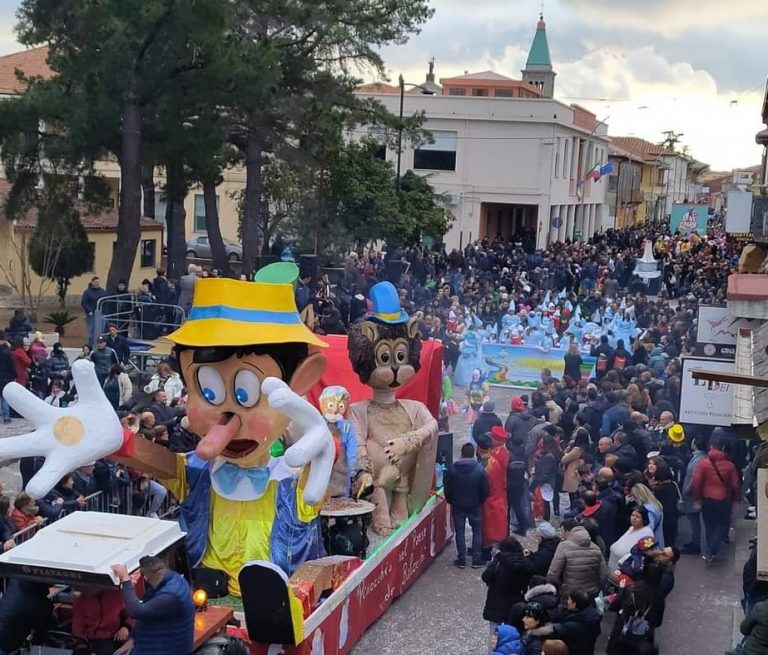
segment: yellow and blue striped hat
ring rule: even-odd
[[[192,308],[184,324],[167,338],[181,345],[196,347],[235,346],[287,343],[304,343],[325,348],[327,344],[310,331],[302,321],[296,308],[293,283],[298,275],[298,267],[294,264],[279,263],[264,267],[253,282],[219,278],[201,278],[196,280]]]

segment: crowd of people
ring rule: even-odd
[[[108,459],[102,459],[66,474],[45,498],[35,500],[25,493],[26,485],[43,464],[42,457],[28,457],[20,460],[21,488],[14,498],[0,496],[0,541],[6,549],[13,547],[13,535],[22,540],[32,535],[37,527],[55,521],[71,512],[88,509],[154,517],[170,509],[172,500],[164,487],[150,476]],[[127,339],[118,333],[116,325],[110,325],[106,336],[99,338],[93,351],[86,344],[75,360],[86,359],[92,362],[105,394],[126,428],[138,435],[161,445],[174,452],[190,452],[199,439],[189,431],[185,411],[186,391],[179,375],[178,361],[173,353],[158,364],[151,376],[129,375],[124,371],[129,362]],[[59,342],[46,349],[41,333],[30,333],[26,343],[21,335],[9,337],[0,333],[0,394],[7,383],[15,382],[29,389],[48,404],[63,408],[78,401],[78,392],[72,381],[70,360]],[[2,404],[4,423],[12,422],[13,409],[3,399]]]
[[[726,428],[679,424],[682,358],[695,352],[697,305],[724,302],[727,278],[737,260],[738,244],[727,239],[716,216],[706,237],[653,236],[658,227],[612,233],[587,244],[559,244],[546,254],[525,255],[518,263],[516,245],[485,242],[454,256],[443,288],[424,311],[446,341],[446,368],[456,370],[463,340],[480,328],[511,340],[508,317],[537,311],[553,319],[555,339],[564,341],[562,378],[544,369],[537,390],[512,398],[508,415],[499,415],[480,370],[474,370],[464,398],[470,441],[462,446],[461,458],[445,473],[446,496],[456,519],[457,568],[481,568],[488,595],[482,616],[490,623],[490,652],[501,655],[561,653],[591,655],[602,629],[608,631],[608,655],[658,653],[654,633],[663,621],[666,597],[673,591],[675,567],[682,556],[701,556],[707,567],[716,566],[724,544],[731,540],[732,513],[745,494],[750,506],[745,517],[754,519],[756,469],[768,465],[768,451],[756,436],[743,438]],[[768,647],[768,585],[756,580],[754,542],[745,572],[743,640],[732,653],[757,653]],[[584,316],[613,311],[632,318],[633,331],[620,340],[613,326],[583,340],[569,326],[578,308]],[[631,272],[646,238],[653,238],[655,256],[661,260],[661,287],[655,300]],[[572,312],[555,312],[543,301],[559,290]],[[591,375],[582,375],[582,354],[596,358]],[[534,531],[538,547],[526,550],[522,541]],[[473,533],[469,553],[464,539],[467,521]],[[614,612],[617,618],[603,628],[603,616]],[[450,408],[453,399],[444,397],[444,407]]]
[[[675,566],[682,555],[701,555],[708,566],[714,566],[724,541],[728,541],[732,507],[742,499],[741,441],[720,428],[687,436],[671,411],[654,405],[652,397],[641,412],[630,407],[621,385],[632,378],[626,376],[588,385],[585,398],[555,393],[559,411],[532,412],[526,397],[516,396],[504,423],[488,400],[475,423],[475,440],[462,445],[461,458],[445,473],[445,492],[456,522],[457,567],[484,568],[482,579],[489,586],[483,616],[490,623],[495,653],[527,655],[545,653],[593,654],[604,612],[618,612],[609,640],[608,654],[654,653],[654,631],[663,621],[665,599],[673,589]],[[619,406],[625,417],[603,431],[603,420],[593,425],[589,416],[601,417]],[[538,548],[526,551],[520,541],[534,529]],[[469,553],[464,539],[466,521],[473,531]],[[677,530],[684,514],[687,520],[681,531],[689,539],[683,546]],[[554,382],[544,380],[542,390]]]
[[[706,236],[670,234],[663,223],[606,232],[586,242],[553,243],[546,251],[534,251],[529,243],[486,239],[447,253],[412,248],[349,254],[341,270],[317,276],[302,268],[296,288],[296,303],[305,320],[321,334],[341,334],[368,312],[367,288],[384,278],[395,279],[403,308],[418,320],[422,338],[442,341],[445,367],[444,412],[460,411],[450,389],[471,354],[470,346],[479,339],[518,344],[537,331],[547,338],[536,346],[562,349],[563,374],[558,378],[545,368],[537,389],[512,397],[506,416],[499,416],[483,374],[473,363],[464,401],[470,439],[443,478],[455,521],[457,568],[479,568],[488,593],[482,617],[489,622],[489,652],[507,655],[592,654],[606,614],[615,613],[608,643],[608,655],[656,653],[654,632],[663,622],[665,599],[673,591],[675,567],[682,556],[702,556],[707,566],[717,566],[723,543],[728,541],[733,507],[745,495],[754,506],[755,468],[768,465],[768,452],[726,430],[679,425],[682,358],[695,352],[698,305],[724,303],[727,277],[738,259],[739,244],[725,236],[719,216],[713,218]],[[178,281],[169,280],[163,271],[144,281],[126,316],[119,296],[128,289],[124,282],[109,294],[94,277],[81,302],[95,342],[83,347],[79,357],[92,360],[106,395],[126,428],[175,452],[188,452],[198,443],[185,418],[186,391],[173,353],[146,379],[126,374],[131,360],[127,325],[140,325],[142,338],[153,338],[174,326],[174,304],[189,312],[196,279],[219,274],[193,264]],[[106,459],[66,475],[49,495],[35,503],[23,490],[13,499],[0,496],[0,544],[11,549],[17,532],[83,508],[96,491],[115,510],[155,516],[168,493],[158,482]],[[0,388],[15,380],[55,407],[77,402],[69,361],[59,343],[49,350],[19,309],[0,343]],[[740,652],[750,655],[766,645],[768,588],[745,570],[745,639]],[[633,272],[646,240],[651,240],[661,275],[654,289]],[[42,463],[35,457],[20,463],[24,486]],[[98,303],[115,322],[95,326]],[[595,358],[593,372],[583,376],[583,358]],[[525,548],[522,540],[535,534],[536,548]],[[2,401],[3,419],[11,421],[11,409]],[[466,523],[473,536],[467,549]]]

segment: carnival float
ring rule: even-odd
[[[346,336],[318,337],[302,323],[293,298],[297,266],[280,262],[261,269],[253,282],[218,279],[198,279],[191,313],[172,335],[188,392],[187,413],[190,429],[202,437],[195,451],[180,456],[125,429],[107,401],[90,362],[76,362],[72,368],[79,402],[67,408],[51,408],[15,382],[6,386],[3,397],[36,427],[33,433],[0,440],[0,459],[41,455],[46,463],[26,487],[31,497],[41,498],[67,473],[100,458],[111,458],[153,476],[171,491],[180,504],[178,522],[78,511],[40,530],[32,539],[0,555],[0,576],[24,578],[61,587],[117,588],[110,564],[123,563],[133,571],[143,555],[160,555],[189,578],[199,610],[195,628],[196,649],[222,633],[244,641],[253,655],[319,655],[350,652],[363,633],[427,568],[452,536],[447,504],[434,487],[443,348],[435,341],[422,342],[415,324],[401,309],[395,287],[384,281],[370,290],[371,313]]]

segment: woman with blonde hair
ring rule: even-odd
[[[630,489],[630,494],[637,504],[644,507],[648,513],[651,527],[654,533],[654,537],[660,548],[664,548],[663,521],[664,512],[661,504],[649,487],[641,483],[637,483]]]
[[[564,356],[565,367],[564,370],[564,376],[568,376],[576,382],[580,380],[582,376],[581,372],[582,360],[578,344],[575,340],[570,343],[569,349]]]

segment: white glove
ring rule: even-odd
[[[123,443],[123,430],[116,413],[104,394],[91,361],[79,360],[72,365],[72,377],[78,393],[78,403],[68,408],[56,408],[44,402],[22,386],[14,382],[7,384],[3,391],[3,397],[16,411],[34,424],[36,430],[27,434],[0,439],[0,460],[4,459],[37,456],[46,458],[43,467],[28,483],[26,491],[34,499],[42,498],[67,474],[100,458],[105,457],[120,449]]]
[[[298,441],[285,451],[285,463],[292,467],[299,468],[311,464],[309,475],[303,493],[304,502],[311,505],[318,505],[324,498],[333,467],[335,451],[331,434],[324,418],[316,408],[296,393],[284,382],[277,378],[272,377],[264,379],[261,390],[267,395],[269,406],[292,419],[301,431]]]

